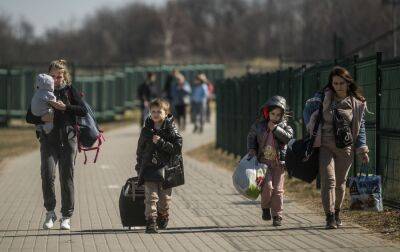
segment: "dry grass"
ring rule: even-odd
[[[400,210],[385,208],[383,212],[353,211],[349,211],[349,193],[347,192],[342,211],[342,219],[346,222],[353,222],[369,229],[375,233],[379,233],[382,238],[395,241],[400,241]],[[287,196],[306,206],[310,209],[321,209],[316,213],[323,214],[320,196],[320,191],[316,189],[316,183],[309,184],[293,178],[291,179],[286,179],[285,186],[285,192]],[[215,143],[209,143],[187,153],[190,156],[201,161],[214,163],[219,167],[230,170],[233,170],[240,158],[228,154],[223,150],[215,148]]]
[[[28,125],[24,122],[20,121],[14,121],[11,127],[7,128],[0,128],[0,169],[3,165],[5,160],[37,149],[39,147],[39,143],[36,138],[35,129],[32,125]],[[99,125],[101,129],[107,132],[111,130],[126,126],[137,122],[139,117],[139,112],[135,110],[133,111],[128,111],[123,115],[119,117],[117,121],[108,122],[102,123]]]
[[[34,127],[18,127],[14,128],[6,128],[0,129],[0,163],[6,158],[12,157],[17,155],[23,153],[36,149],[39,145],[36,139]]]
[[[298,63],[284,62],[280,62],[279,58],[251,58],[253,59],[244,60],[239,62],[231,61],[225,64],[226,67],[225,72],[225,77],[240,77],[246,74],[246,66],[249,65],[251,66],[254,73],[259,73],[272,72],[280,69],[286,69],[290,67],[298,68],[302,65]]]
[[[214,163],[219,167],[230,170],[240,161],[239,157],[235,157],[234,155],[229,154],[221,149],[219,149],[215,148],[215,143],[210,143],[185,153],[188,155],[195,158],[200,161],[207,162],[209,161]]]

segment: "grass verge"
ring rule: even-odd
[[[36,137],[35,130],[34,126],[26,124],[25,122],[19,121],[14,121],[11,127],[5,128],[0,128],[0,168],[3,167],[5,160],[34,150],[39,147],[39,143]],[[100,123],[100,128],[106,132],[138,122],[139,115],[139,111],[133,110],[135,111],[129,111],[122,116],[118,117],[116,121]]]
[[[380,234],[381,238],[399,242],[400,240],[400,210],[393,209],[385,207],[384,212],[352,211],[349,210],[349,194],[347,191],[342,211],[342,218],[344,222],[353,222],[371,230],[372,232]],[[323,214],[320,196],[320,191],[316,189],[315,183],[309,184],[293,178],[285,180],[285,194],[289,197],[306,206],[310,209],[321,209],[316,213]],[[211,162],[216,164],[216,166],[233,171],[234,168],[240,159],[222,150],[215,147],[215,143],[213,142],[202,146],[187,153],[191,157],[203,162]]]

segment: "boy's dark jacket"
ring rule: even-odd
[[[135,169],[139,175],[140,181],[142,182],[146,181],[161,182],[157,177],[157,170],[160,169],[166,165],[171,166],[180,161],[182,149],[182,138],[177,129],[172,115],[168,115],[164,121],[160,129],[155,129],[153,120],[149,116],[145,121],[145,125],[140,134],[137,147],[137,162]],[[157,135],[161,137],[155,145],[152,140],[153,135]]]
[[[263,108],[268,107],[274,106],[279,107],[283,109],[284,113],[287,112],[287,107],[285,98],[278,96],[273,96],[268,102],[261,106],[259,118],[257,120],[251,127],[250,131],[247,137],[247,146],[248,150],[255,149],[258,157],[261,155],[259,146],[260,147],[264,139],[264,135],[267,128],[268,121],[264,117],[262,112]],[[288,125],[285,117],[283,117],[276,127],[272,132],[277,142],[275,147],[279,150],[279,161],[284,162],[286,154],[287,147],[287,143],[292,139],[294,134],[292,128]]]

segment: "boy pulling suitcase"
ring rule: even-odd
[[[182,164],[181,160],[182,142],[182,138],[177,129],[173,121],[173,117],[170,113],[170,105],[165,99],[156,99],[150,102],[150,115],[146,119],[138,141],[137,150],[137,164],[135,168],[139,175],[138,186],[144,184],[145,192],[145,205],[146,233],[158,233],[157,228],[164,229],[167,227],[169,219],[169,209],[171,202],[172,187],[165,185],[165,181],[170,180],[165,177],[171,176],[171,167],[176,163]],[[183,176],[183,168],[181,164],[180,167],[172,167],[182,171],[181,176]],[[176,174],[173,170],[172,174]]]

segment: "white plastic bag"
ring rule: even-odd
[[[232,176],[233,184],[238,193],[249,199],[256,200],[261,192],[261,188],[258,186],[256,180],[258,176],[264,178],[267,172],[268,166],[265,164],[258,162],[256,157],[254,156],[250,158],[247,153],[241,160],[235,170]]]

